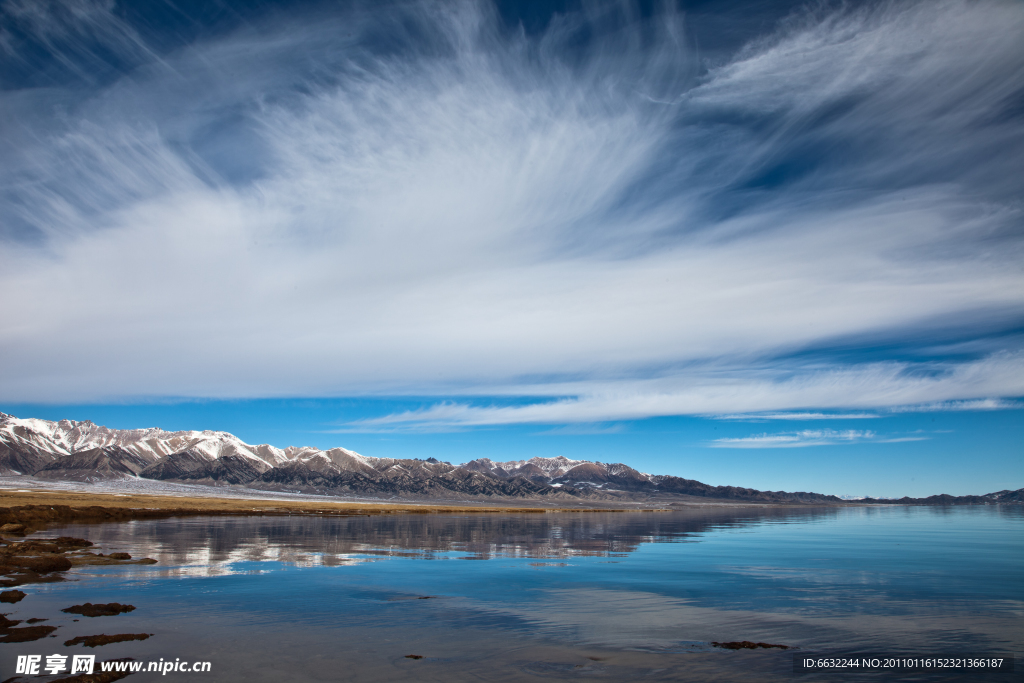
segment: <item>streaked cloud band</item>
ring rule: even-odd
[[[1024,9],[1017,2],[899,2],[801,14],[751,38],[746,47],[709,66],[687,42],[684,16],[667,13],[645,20],[610,6],[559,18],[539,36],[507,29],[487,3],[382,5],[333,17],[306,11],[285,22],[266,22],[160,53],[100,2],[72,26],[68,15],[4,15],[4,25],[46,41],[74,73],[97,74],[108,52],[126,64],[120,76],[7,89],[0,101],[8,115],[0,133],[8,162],[0,172],[0,287],[6,307],[0,337],[0,401],[42,402],[201,397],[408,395],[453,397],[435,407],[346,426],[367,429],[614,421],[665,415],[846,411],[1024,396],[1020,327],[1024,312],[1020,202],[1024,133],[1015,105],[1024,79]],[[548,401],[488,407],[459,396],[547,396]],[[398,47],[379,45],[379,36],[406,26]]]

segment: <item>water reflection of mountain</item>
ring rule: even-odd
[[[579,556],[613,556],[631,553],[644,543],[694,542],[707,530],[769,523],[810,522],[835,518],[840,511],[836,508],[719,510],[711,508],[672,512],[562,513],[499,515],[407,515],[352,517],[277,516],[257,517],[201,517],[138,521],[121,524],[79,525],[50,529],[46,535],[84,535],[106,551],[121,550],[158,559],[160,568],[192,567],[174,574],[215,574],[230,571],[228,565],[241,562],[278,561],[303,566],[338,565],[380,556],[410,556],[428,559],[453,551],[460,559],[486,559],[514,557],[545,559],[564,559]]]

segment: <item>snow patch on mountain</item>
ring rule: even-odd
[[[248,445],[230,433],[212,430],[167,432],[159,428],[119,430],[97,425],[89,421],[62,420],[55,422],[34,418],[17,418],[2,413],[0,420],[0,440],[63,456],[98,448],[117,446],[153,462],[172,454],[190,450],[218,460],[230,455],[260,462],[272,468],[290,459],[283,450],[266,444]]]

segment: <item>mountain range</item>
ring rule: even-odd
[[[22,419],[0,412],[0,476],[29,475],[39,479],[87,482],[122,479],[147,479],[218,486],[241,485],[248,488],[334,495],[398,495],[430,498],[487,497],[614,500],[691,499],[767,503],[843,504],[836,496],[802,492],[765,491],[729,486],[712,486],[677,476],[645,474],[618,462],[611,464],[559,457],[497,462],[484,457],[458,466],[432,458],[424,460],[368,457],[344,448],[289,447],[282,449],[269,445],[251,445],[224,431],[166,431],[156,428],[120,430],[99,426],[89,421]],[[1003,503],[1023,501],[1022,490],[964,497],[938,497],[877,502]]]

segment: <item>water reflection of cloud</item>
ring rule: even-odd
[[[751,578],[775,581],[783,580],[788,581],[799,581],[805,583],[835,585],[839,583],[848,584],[874,585],[885,584],[889,582],[886,573],[867,571],[857,571],[849,569],[830,569],[821,567],[805,568],[762,566],[730,566],[718,568],[724,573],[744,575]]]
[[[694,600],[639,591],[576,588],[546,591],[541,599],[528,602],[475,602],[473,609],[515,618],[527,628],[545,636],[589,646],[658,651],[687,650],[695,642],[750,640],[785,644],[807,650],[835,650],[838,644],[848,649],[897,651],[916,648],[920,651],[962,647],[967,643],[991,649],[1012,648],[1024,635],[1024,627],[1019,617],[1020,602],[1000,600],[1001,604],[965,605],[957,609],[943,602],[919,603],[911,614],[869,614],[857,612],[820,614],[783,613],[754,609],[730,609],[702,604]],[[955,614],[955,626],[951,627],[951,615]]]

